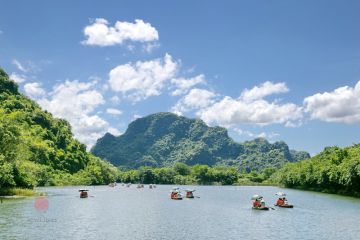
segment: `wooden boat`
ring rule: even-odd
[[[285,204],[283,205],[275,205],[275,206],[283,208],[293,208],[294,206],[290,204]]]
[[[174,200],[183,200],[182,196],[180,195],[174,195],[176,196],[171,196],[171,199]]]
[[[263,207],[252,207],[253,210],[269,210],[269,207],[265,207],[267,206]]]
[[[89,190],[82,189],[78,191],[80,192],[80,198],[87,198],[88,196],[88,192]]]
[[[193,199],[194,197],[193,192],[196,190],[185,190],[186,194],[185,195],[186,198],[190,198]]]
[[[175,188],[171,191],[170,198],[173,200],[182,200],[183,198],[179,189],[180,188]]]

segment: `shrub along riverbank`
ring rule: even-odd
[[[360,197],[360,143],[353,146],[344,148],[334,147],[327,147],[319,154],[309,159],[295,163],[287,164],[273,175],[271,179],[274,182],[289,188],[293,188],[340,194]]]
[[[215,167],[210,167],[206,165],[199,165],[189,166],[183,163],[176,163],[169,167],[156,168],[148,167],[142,167],[138,169],[126,170],[120,170],[118,181],[128,183],[138,183],[149,184],[153,183],[158,184],[174,184],[183,185],[190,184],[223,185],[249,185],[270,184],[267,181],[276,170],[273,168],[267,168],[260,172],[242,173],[235,168],[219,166]]]

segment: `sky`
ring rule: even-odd
[[[292,0],[218,1],[193,0],[169,1],[54,1],[1,1],[0,28],[0,65],[20,87],[21,91],[55,116],[68,120],[72,126],[75,137],[90,147],[107,132],[117,135],[124,133],[129,123],[137,118],[158,112],[172,112],[186,117],[203,119],[210,126],[222,126],[228,129],[230,136],[240,142],[262,136],[272,142],[283,140],[293,149],[309,151],[313,156],[327,146],[346,146],[360,142],[360,28],[360,1],[309,0],[299,1]]]

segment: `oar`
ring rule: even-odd
[[[270,209],[275,210],[275,208],[269,206]]]

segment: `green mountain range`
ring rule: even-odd
[[[108,133],[97,141],[96,145],[90,150],[93,154],[106,160],[117,166],[124,166],[130,168],[137,168],[141,166],[152,166],[156,167],[172,165],[177,162],[181,162],[189,165],[202,164],[206,164],[210,166],[218,165],[222,165],[235,167],[242,171],[249,172],[253,170],[261,170],[268,167],[278,168],[288,162],[294,162],[311,157],[307,152],[301,152],[290,150],[285,142],[281,142],[269,143],[266,139],[260,138],[242,143],[238,143],[229,137],[226,129],[221,127],[209,127],[202,120],[196,119],[191,119],[170,113],[156,113],[136,120],[129,124],[128,128],[123,135],[116,137]]]
[[[110,164],[94,156],[86,151],[86,146],[73,138],[70,124],[65,120],[55,118],[49,113],[41,109],[39,105],[19,92],[17,84],[9,78],[5,71],[0,68],[0,189],[17,187],[30,188],[37,186],[51,185],[102,184],[110,182],[116,179],[118,172],[116,168]]]

